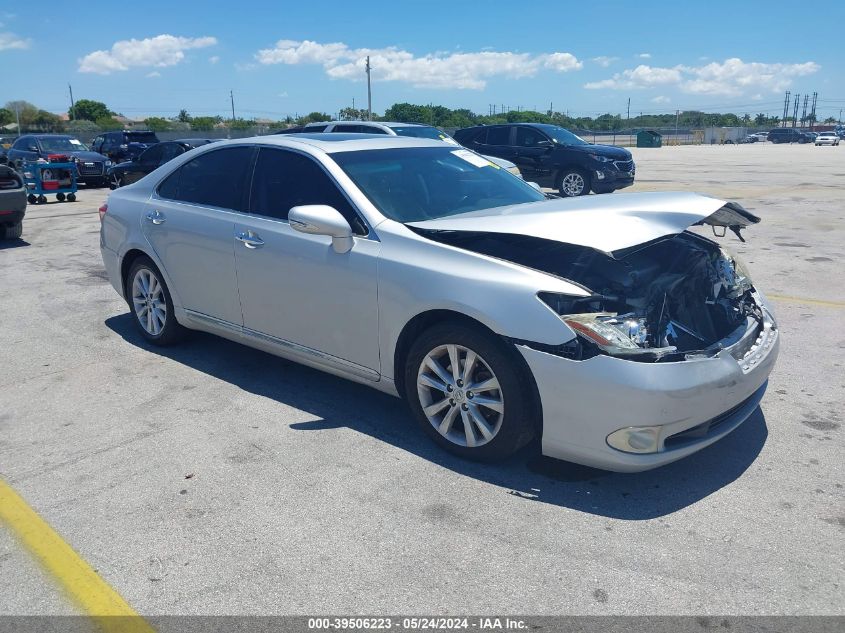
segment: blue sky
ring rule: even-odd
[[[784,2],[543,2],[473,2],[429,0],[425,3],[371,0],[350,10],[348,2],[295,3],[281,2],[220,3],[146,1],[118,9],[114,3],[74,3],[66,18],[38,3],[0,2],[0,67],[17,71],[5,74],[0,102],[22,98],[52,112],[67,111],[69,82],[76,97],[99,100],[126,116],[173,116],[183,107],[194,115],[230,114],[229,91],[234,91],[237,116],[275,119],[317,110],[333,113],[352,104],[367,105],[362,58],[369,52],[373,61],[373,109],[379,113],[394,102],[435,103],[487,113],[490,104],[545,110],[550,106],[577,115],[624,114],[629,96],[632,112],[671,112],[678,108],[781,114],[784,91],[819,94],[819,116],[837,116],[845,103],[845,50],[840,33],[845,23],[845,3],[831,1],[804,19],[806,31],[796,35],[794,19],[783,18],[795,5]],[[829,38],[814,36],[814,25],[830,25]]]

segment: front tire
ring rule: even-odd
[[[574,168],[570,168],[562,171],[558,178],[557,187],[562,197],[576,197],[588,194],[590,190],[590,179],[587,173],[582,170]]]
[[[171,296],[160,272],[152,261],[146,257],[140,257],[133,262],[125,282],[128,302],[136,325],[144,338],[154,345],[163,346],[174,344],[183,338],[185,330],[176,320]]]
[[[412,346],[407,358],[404,378],[405,394],[412,412],[426,434],[443,448],[461,457],[483,461],[499,460],[511,455],[529,442],[538,426],[533,386],[527,368],[519,355],[493,336],[461,324],[445,323],[436,325],[422,333]]]

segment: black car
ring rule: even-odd
[[[0,239],[16,239],[22,236],[22,223],[27,205],[27,194],[23,179],[17,172],[5,165],[0,165]]]
[[[770,131],[767,138],[771,143],[807,143],[813,140],[808,134],[794,128],[787,127],[785,128],[776,128]]]
[[[591,191],[597,193],[607,193],[632,185],[634,181],[635,167],[631,153],[625,149],[612,146],[591,144],[562,127],[546,124],[521,123],[471,127],[459,130],[453,136],[462,145],[482,154],[495,156],[514,162],[518,167],[524,179],[546,187],[554,187],[565,197],[585,195]]]
[[[9,164],[18,167],[25,161],[34,161],[40,158],[47,159],[51,155],[59,154],[69,156],[72,162],[76,163],[78,180],[90,186],[104,186],[106,182],[106,169],[111,166],[111,162],[107,157],[92,151],[77,139],[69,135],[47,134],[32,134],[19,137],[7,152]]]
[[[147,130],[124,131],[106,132],[95,137],[92,143],[92,150],[96,151],[109,157],[115,163],[136,159],[144,151],[152,145],[159,143],[159,140],[154,132]]]
[[[182,154],[196,147],[214,142],[214,139],[183,139],[172,141],[162,142],[148,148],[134,160],[123,162],[112,166],[107,173],[110,186],[113,189],[136,182],[160,166]]]

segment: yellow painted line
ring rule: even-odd
[[[794,303],[803,303],[838,308],[845,308],[845,302],[830,301],[782,295],[766,293],[766,297],[779,301]]]
[[[10,486],[0,479],[0,521],[7,525],[45,569],[70,596],[84,612],[92,618],[99,628],[107,633],[155,633],[154,629],[126,603],[124,599],[97,574]]]

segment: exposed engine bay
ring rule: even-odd
[[[415,228],[417,232],[433,240],[523,265],[579,284],[591,293],[587,298],[540,292],[540,296],[579,336],[579,354],[604,353],[640,361],[680,360],[693,353],[716,353],[725,346],[725,342],[756,323],[762,328],[763,314],[752,295],[753,286],[742,264],[713,241],[687,231],[609,255],[588,247],[523,235],[462,231],[438,231]]]

